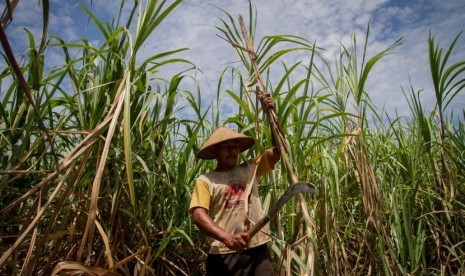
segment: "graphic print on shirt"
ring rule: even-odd
[[[243,183],[237,182],[232,182],[228,187],[226,191],[226,200],[224,208],[226,209],[230,209],[236,206],[240,205],[244,203],[243,194],[245,190],[245,186]]]

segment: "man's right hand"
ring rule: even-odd
[[[227,247],[238,252],[241,252],[249,247],[247,245],[249,237],[247,232],[240,232],[233,234],[229,233],[217,225],[211,218],[208,213],[207,209],[200,207],[195,207],[192,211],[192,215],[194,222],[202,232],[206,233],[209,236],[224,243]]]
[[[248,239],[248,233],[246,232],[241,232],[239,233],[231,234],[224,239],[223,242],[228,248],[236,251],[240,253],[246,249],[247,249]]]

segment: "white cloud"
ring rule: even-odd
[[[358,45],[362,48],[367,24],[371,19],[371,33],[368,47],[369,57],[378,52],[383,50],[399,38],[405,36],[403,45],[395,49],[396,54],[385,57],[374,68],[367,84],[367,89],[373,100],[381,108],[385,103],[388,111],[408,109],[400,86],[409,87],[409,77],[416,90],[425,90],[425,95],[432,92],[428,61],[427,42],[429,30],[436,35],[441,47],[447,48],[459,31],[465,29],[465,6],[462,0],[429,1],[419,0],[406,1],[368,0],[347,1],[339,0],[322,1],[312,0],[256,0],[252,3],[258,14],[257,37],[278,34],[293,34],[301,36],[327,50],[326,57],[333,60],[341,45],[350,46],[353,32],[356,31]],[[240,68],[240,64],[234,64],[238,59],[232,47],[216,35],[221,33],[213,27],[222,25],[219,19],[229,20],[222,12],[211,6],[216,5],[229,12],[236,22],[239,14],[243,15],[247,25],[249,1],[228,1],[199,0],[195,1],[185,1],[167,18],[147,41],[139,60],[158,52],[187,47],[191,49],[179,55],[198,65],[205,75],[200,80],[203,98],[216,97],[216,87],[222,68],[231,63]],[[69,1],[53,0],[50,33],[62,36],[66,40],[78,39],[82,34],[96,40],[91,34],[93,30],[87,23],[87,18],[80,8],[75,8],[77,0]],[[16,26],[26,26],[31,29],[41,32],[41,11],[35,0],[22,0],[15,12]],[[110,20],[119,10],[121,2],[112,0],[92,1],[92,10],[103,20]],[[465,34],[457,46],[458,58],[463,59]],[[285,57],[292,65],[300,56]],[[431,98],[425,97],[426,106],[432,107]],[[91,0],[83,1],[90,8]],[[24,34],[12,33],[24,39]]]

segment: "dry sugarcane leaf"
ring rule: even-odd
[[[100,234],[104,243],[105,247],[105,253],[107,257],[109,266],[112,267],[113,267],[114,263],[111,252],[110,247],[110,243],[108,237],[105,232],[103,228],[100,223],[96,220],[95,219],[95,223]]]
[[[82,274],[90,276],[97,276],[101,275],[112,276],[119,276],[120,274],[114,272],[110,272],[102,268],[96,267],[87,266],[77,262],[66,261],[62,261],[57,264],[52,272],[51,276],[60,275],[82,275]]]
[[[64,184],[68,174],[71,172],[71,168],[69,169],[68,169],[65,175],[56,187],[43,207],[39,209],[38,210],[36,217],[34,217],[33,221],[28,225],[26,229],[9,249],[4,253],[0,259],[0,267],[4,265],[6,261],[11,255],[15,250],[15,249],[19,247],[29,233],[36,225],[43,214],[52,203]]]
[[[79,247],[77,256],[79,261],[81,259],[84,247],[87,241],[89,251],[91,250],[91,246],[95,228],[94,220],[95,222],[98,207],[97,206],[98,196],[100,189],[101,180],[106,162],[110,146],[119,118],[123,106],[124,98],[125,94],[123,93],[126,83],[126,78],[128,78],[128,72],[126,71],[118,89],[117,96],[116,94],[114,104],[116,107],[110,125],[107,135],[103,151],[101,155],[96,174],[93,182],[92,187],[91,199],[89,207],[89,213],[85,229],[80,247]]]

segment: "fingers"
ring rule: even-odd
[[[246,249],[247,249],[247,245],[248,235],[245,231],[241,233],[236,233],[225,239],[223,243],[229,248],[236,251],[240,253]]]
[[[237,234],[241,235],[242,239],[247,242],[249,241],[249,236],[248,232],[242,232]]]
[[[267,93],[259,95],[259,98],[262,104],[263,108],[268,109],[274,109],[275,107],[275,102],[271,96],[270,93]]]

